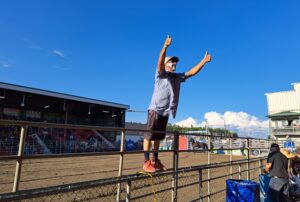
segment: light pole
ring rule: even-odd
[[[227,136],[226,125],[226,121],[224,116],[223,118],[224,124],[224,134],[226,138]]]
[[[205,128],[206,134],[208,137],[208,119],[205,118]]]

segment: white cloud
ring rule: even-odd
[[[23,37],[22,40],[23,41],[28,45],[30,49],[43,50],[44,50],[44,49],[30,40],[29,38]]]
[[[11,66],[11,64],[6,61],[2,60],[0,60],[0,63],[1,67],[7,68]]]
[[[66,59],[66,56],[65,55],[62,51],[58,50],[53,50],[53,54],[54,54],[62,58]]]
[[[68,59],[66,55],[60,50],[55,49],[53,50],[52,51],[47,48],[44,48],[40,46],[31,40],[31,39],[24,37],[20,39],[25,43],[26,44],[27,44],[30,49],[33,49],[38,51],[47,52],[47,55],[50,55],[49,51],[50,51],[52,55],[53,54],[59,57],[64,59]]]
[[[248,114],[244,112],[237,112],[227,111],[223,114],[215,112],[207,112],[204,116],[204,120],[207,120],[208,127],[217,128],[223,128],[225,127],[230,130],[235,131],[241,136],[265,137],[267,135],[269,126],[267,120],[260,120],[256,117],[252,115]],[[184,127],[191,127],[191,125],[195,127],[205,127],[206,121],[202,121],[202,122],[191,117],[174,124]]]
[[[204,115],[204,119],[206,119],[207,120],[209,125],[216,126],[222,126],[226,125],[235,127],[240,129],[251,128],[255,127],[256,128],[268,128],[268,121],[263,121],[252,115],[248,114],[244,112],[237,112],[227,111],[223,114],[222,114],[215,112],[209,112]]]
[[[0,67],[5,68],[7,68],[11,67],[11,63],[6,60],[5,57],[0,56]]]
[[[190,126],[196,127],[200,127],[203,125],[199,124],[199,122],[197,120],[191,117],[190,117],[185,120],[183,120],[179,122],[178,122],[174,124],[182,127],[192,127]]]

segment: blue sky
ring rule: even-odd
[[[292,89],[291,83],[300,81],[300,22],[300,2],[295,0],[287,1],[268,0],[264,1],[255,0],[249,1],[234,0],[220,1],[164,1],[160,0],[148,1],[142,0],[120,1],[60,1],[56,0],[30,1],[1,0],[0,8],[0,81],[120,103],[130,105],[132,109],[147,110],[152,95],[155,70],[159,53],[168,33],[174,41],[168,50],[168,55],[175,55],[181,58],[177,68],[177,72],[185,72],[202,59],[207,49],[212,56],[212,61],[200,73],[183,84],[181,91],[180,102],[176,120],[169,119],[173,123],[192,117],[202,122],[205,113],[214,112],[222,114],[227,111],[236,112],[244,112],[265,121],[267,112],[267,105],[264,93],[288,90]],[[146,113],[127,113],[127,121],[146,122]]]

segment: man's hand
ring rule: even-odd
[[[172,39],[169,35],[168,35],[165,41],[164,46],[167,47],[171,45]]]
[[[157,69],[158,73],[161,73],[164,69],[164,65],[165,67],[164,61],[166,56],[166,52],[169,45],[170,47],[170,45],[172,41],[171,37],[168,35],[166,39],[163,47],[160,53],[158,62]]]
[[[206,63],[211,61],[211,55],[207,53],[209,52],[207,50],[203,59],[204,62]]]
[[[185,74],[186,78],[189,78],[197,74],[203,67],[203,65],[204,67],[206,63],[211,61],[211,55],[206,51],[204,58],[199,62],[201,63],[199,63],[187,72]]]

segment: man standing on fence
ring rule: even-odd
[[[165,132],[168,121],[169,115],[172,114],[173,118],[175,118],[179,99],[180,86],[181,82],[183,82],[188,78],[192,77],[200,71],[206,63],[211,61],[211,57],[207,52],[202,60],[195,66],[186,73],[174,73],[176,69],[176,66],[180,58],[174,56],[172,57],[166,57],[166,53],[167,49],[171,44],[172,40],[170,36],[168,36],[160,53],[157,68],[155,75],[155,81],[154,90],[151,102],[148,111],[147,130],[161,131]],[[156,133],[146,132],[144,135],[144,151],[151,151],[151,141],[153,141],[153,150],[159,150],[160,141],[165,138],[165,133]],[[149,157],[149,152],[144,153],[145,159],[143,167],[144,171],[153,173],[154,171],[164,170],[164,166],[158,158],[158,152],[154,152],[152,162]]]
[[[269,185],[270,195],[270,200],[273,202],[282,202],[289,201],[288,195],[289,189],[289,185],[288,164],[288,160],[280,151],[279,145],[275,143],[274,142],[271,146],[270,150],[264,170],[265,173],[269,173],[271,178]]]

